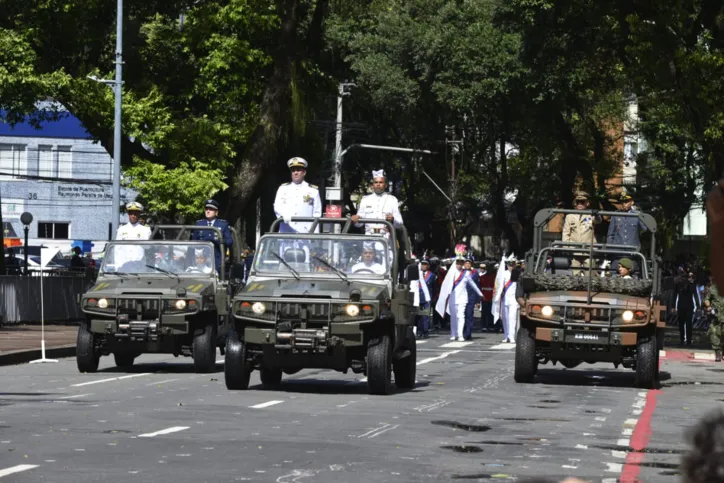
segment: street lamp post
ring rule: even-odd
[[[28,261],[29,249],[28,244],[29,230],[29,226],[32,222],[33,218],[32,214],[28,212],[21,213],[21,221],[24,226],[24,273],[26,276],[29,274],[28,267]]]
[[[113,87],[115,96],[114,133],[113,174],[111,233],[110,238],[117,232],[120,219],[120,174],[121,152],[122,112],[122,67],[123,63],[122,56],[123,30],[123,0],[117,0],[117,21],[115,73],[115,80],[98,79],[96,76],[87,76],[90,79]]]

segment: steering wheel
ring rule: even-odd
[[[368,273],[372,274],[376,273],[371,269],[367,268],[361,268],[354,271],[352,272],[355,273]]]

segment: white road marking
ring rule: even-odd
[[[148,438],[168,434],[185,430],[189,429],[190,427],[181,426],[177,426],[151,433],[142,434],[137,437],[142,438]]]
[[[581,444],[577,444],[575,448],[578,449],[588,449],[588,446],[586,445]]]
[[[33,469],[39,467],[37,465],[22,464],[24,465],[19,465],[0,470],[0,478],[13,474]]]
[[[622,433],[623,435],[628,436],[632,436],[633,433],[633,429],[631,428],[625,428]]]
[[[444,344],[439,347],[443,348],[461,348],[473,344],[473,342],[467,341],[454,341],[456,342],[451,342]]]
[[[602,416],[598,417],[595,417],[596,422],[597,421],[601,421],[602,422],[606,421],[607,418]]]
[[[256,409],[261,409],[265,408],[279,404],[283,402],[283,400],[271,400],[273,401],[269,401],[255,405],[249,407],[251,408]]]
[[[181,379],[176,378],[174,379],[169,379],[146,384],[146,386],[150,386],[160,384],[177,381]]]
[[[417,345],[426,343],[429,341],[427,340],[416,340],[416,343]]]
[[[512,343],[502,343],[489,347],[492,349],[497,350],[501,350],[512,349],[516,347],[516,344]]]
[[[390,424],[386,423],[381,426],[382,427],[375,428],[361,435],[357,436],[357,438],[363,438],[368,436],[371,434],[376,433],[376,432],[384,429],[390,426]]]
[[[605,478],[604,480],[603,478],[601,483],[618,483],[618,479],[614,478]]]
[[[621,473],[622,471],[622,464],[616,463],[604,463],[609,467],[605,470],[608,472]]]
[[[627,419],[624,424],[626,426],[637,426],[635,425],[639,422],[638,421],[637,419]]]
[[[577,466],[567,465],[563,465],[560,467],[564,468],[569,469],[577,469]]]
[[[447,357],[450,355],[458,353],[460,351],[455,350],[455,351],[446,352],[440,355],[435,357],[427,358],[417,362],[416,365],[420,365],[428,363],[433,361],[442,359]]]
[[[612,456],[615,458],[621,459],[625,459],[626,458],[628,453],[625,451],[612,450]]]
[[[368,439],[370,439],[380,435],[386,432],[397,428],[400,425],[396,425],[384,429],[380,431],[369,436]]]
[[[79,398],[81,397],[90,396],[94,394],[95,393],[86,393],[88,394],[83,394],[68,396],[57,398],[62,400],[69,399]]]
[[[79,387],[96,384],[114,381],[127,379],[139,377],[150,375],[152,373],[138,373],[140,374],[135,374],[124,376],[104,379],[86,382],[72,385],[72,387]]]
[[[215,361],[217,365],[218,364],[221,364],[225,362],[225,360],[223,359],[219,359]]]

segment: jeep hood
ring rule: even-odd
[[[356,280],[350,280],[349,283],[338,280],[267,280],[263,281],[250,281],[238,295],[245,299],[258,298],[313,298],[349,300],[350,292],[354,290],[360,290],[362,300],[378,299],[384,294],[387,299],[387,284],[377,284]]]
[[[541,305],[554,304],[559,305],[568,303],[587,304],[587,292],[555,291],[549,292],[544,292],[532,293],[528,300],[528,304],[537,304]],[[636,308],[649,308],[649,299],[647,298],[628,295],[607,293],[592,293],[592,304],[597,305]]]
[[[129,295],[151,296],[156,295],[166,295],[176,297],[177,290],[181,288],[185,289],[188,297],[200,294],[213,293],[214,289],[212,280],[186,279],[181,278],[181,284],[177,278],[167,278],[163,279],[155,278],[140,278],[133,276],[128,276],[121,279],[117,279],[105,278],[96,282],[96,284],[88,290],[85,296],[102,297],[109,297]]]

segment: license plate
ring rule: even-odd
[[[574,343],[583,344],[587,343],[594,344],[608,344],[608,334],[599,332],[586,331],[584,332],[570,332],[566,333],[565,337],[565,341],[569,343]]]

